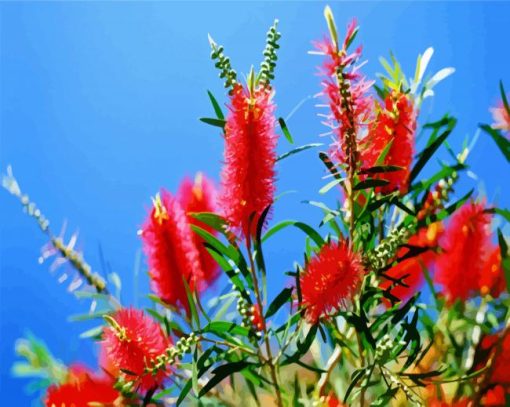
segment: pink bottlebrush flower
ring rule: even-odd
[[[164,334],[160,326],[141,310],[128,308],[117,311],[112,317],[112,326],[104,328],[104,338],[101,344],[109,362],[121,371],[127,372],[128,378],[134,380],[136,385],[145,391],[161,385],[168,373],[160,370],[157,374],[146,373],[146,368],[152,368],[157,361],[157,357],[163,355],[171,342]]]
[[[302,297],[302,305],[306,309],[305,314],[307,320],[311,323],[317,323],[321,317],[325,317],[331,311],[336,309],[352,298],[362,279],[364,270],[362,264],[361,257],[350,249],[346,241],[327,243],[307,264],[300,278]]]
[[[484,260],[488,255],[491,248],[490,231],[491,216],[484,212],[484,207],[482,203],[467,202],[454,214],[445,232],[443,241],[440,245],[444,251],[438,258],[435,276],[435,281],[443,286],[446,295],[449,302],[453,302],[458,299],[466,300],[474,293],[480,291],[480,279],[484,265]]]
[[[340,50],[332,39],[326,38],[322,41],[314,44],[319,53],[324,55],[324,61],[319,71],[322,78],[323,94],[328,102],[329,112],[325,117],[324,124],[333,130],[334,138],[330,153],[332,158],[340,162],[345,162],[350,155],[348,151],[350,142],[346,139],[350,136],[359,138],[366,129],[371,117],[372,99],[367,93],[373,82],[368,82],[360,71],[361,65],[357,65],[361,55],[362,47],[357,48],[354,52],[349,53],[348,48],[358,29],[356,21],[352,21],[348,28],[346,37]]]
[[[114,386],[115,382],[111,377],[105,376],[100,376],[95,374],[85,367],[76,365],[70,367],[67,379],[65,383],[58,385],[51,385],[48,389],[44,401],[46,407],[60,407],[64,406],[83,407],[88,407],[92,405],[117,406],[123,405],[121,396]]]
[[[225,138],[224,165],[221,175],[222,191],[220,197],[220,204],[225,216],[233,230],[240,231],[246,237],[253,234],[261,214],[272,203],[275,189],[275,169],[277,136],[274,129],[275,119],[273,114],[275,106],[272,100],[272,92],[269,87],[259,86],[251,91],[239,84],[234,87],[231,97],[230,109],[225,126]]]
[[[190,225],[196,225],[214,235],[218,234],[214,229],[193,217],[189,215],[190,213],[213,212],[217,212],[217,199],[215,186],[210,180],[201,173],[197,173],[194,182],[186,177],[181,184],[177,195],[178,199],[188,216],[188,221]],[[199,285],[203,288],[213,283],[219,275],[219,266],[209,253],[204,246],[204,239],[197,234],[193,232],[193,239],[200,256],[200,260],[204,281],[201,281]]]
[[[181,307],[189,312],[189,306],[184,281],[185,279],[192,292],[200,287],[205,281],[201,263],[200,254],[195,244],[194,235],[190,227],[186,213],[179,201],[166,190],[161,190],[154,200],[153,207],[142,229],[141,237],[142,237],[144,250],[148,258],[149,272],[152,290],[166,303],[175,307]]]
[[[496,246],[491,249],[485,261],[484,261],[479,283],[480,291],[482,295],[490,294],[494,299],[498,297],[505,291],[507,286],[501,262],[502,261],[500,247]]]
[[[506,109],[501,101],[497,106],[490,109],[494,122],[491,126],[495,129],[501,130],[508,133],[510,136],[510,113]]]
[[[386,194],[398,190],[402,195],[407,192],[414,150],[417,113],[410,97],[402,93],[393,91],[386,96],[383,105],[376,103],[377,115],[364,142],[362,156],[363,165],[368,168],[378,165],[389,166],[387,165],[402,167],[401,170],[374,175],[374,178],[379,178],[389,181],[387,185],[376,188],[376,192]],[[390,142],[391,145],[384,158],[380,160],[381,155]]]

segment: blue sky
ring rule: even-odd
[[[278,17],[283,36],[275,83],[278,115],[285,117],[304,99],[302,106],[287,122],[298,145],[316,141],[323,130],[311,97],[319,91],[319,80],[315,74],[319,58],[307,54],[312,41],[326,34],[322,2],[284,3],[164,3],[98,3],[5,3],[0,3],[0,164],[3,170],[11,163],[22,188],[36,201],[57,231],[67,219],[69,232],[79,230],[80,242],[90,263],[99,270],[99,244],[112,267],[123,279],[123,301],[128,304],[143,301],[148,285],[143,267],[137,295],[134,289],[133,266],[140,242],[136,234],[150,204],[150,197],[162,186],[175,190],[181,178],[201,170],[217,180],[222,158],[222,140],[218,131],[197,121],[199,117],[213,115],[205,90],[210,89],[223,104],[226,97],[209,56],[208,33],[224,46],[238,72],[247,72],[252,64],[259,65],[267,27]],[[358,42],[364,43],[365,73],[371,77],[381,70],[377,57],[395,52],[408,76],[413,75],[416,56],[432,45],[435,49],[430,72],[453,65],[458,71],[438,86],[435,97],[424,104],[420,121],[439,119],[446,111],[460,120],[450,142],[458,148],[467,136],[474,136],[479,122],[491,122],[488,107],[498,100],[498,80],[503,79],[510,90],[510,55],[506,47],[510,17],[510,3],[498,2],[375,2],[332,2],[332,7],[341,31],[352,17],[357,17],[361,26]],[[94,365],[94,347],[77,336],[90,325],[68,322],[68,315],[86,312],[88,304],[75,300],[48,270],[49,264],[38,265],[39,249],[45,242],[33,221],[22,213],[17,202],[5,192],[0,195],[0,393],[4,402],[17,400],[18,405],[29,405],[30,397],[24,394],[25,381],[11,378],[8,370],[14,359],[13,343],[28,330],[45,339],[55,355],[67,362],[80,361]],[[297,218],[317,225],[321,215],[317,210],[300,202],[306,199],[333,201],[335,196],[318,197],[323,168],[315,152],[307,152],[282,163],[278,169],[278,191],[296,190],[280,200],[272,219]],[[460,184],[459,195],[474,185],[503,206],[510,206],[508,167],[490,139],[481,134],[471,160],[473,177]],[[302,257],[303,236],[287,232],[269,243],[270,283],[276,289],[286,282],[283,273]],[[285,152],[290,146],[282,139],[278,149]]]

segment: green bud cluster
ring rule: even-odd
[[[48,232],[49,228],[49,220],[42,214],[40,210],[35,203],[30,201],[29,196],[23,193],[22,192],[17,181],[14,176],[12,172],[12,168],[9,166],[7,169],[7,174],[2,176],[2,186],[10,193],[14,196],[18,198],[24,209],[27,213],[37,221],[38,225],[43,232]]]
[[[366,265],[373,270],[379,270],[386,266],[395,256],[399,246],[406,242],[414,229],[414,224],[396,228],[390,232],[388,236],[380,242],[378,246],[367,254],[365,260]]]
[[[165,369],[167,365],[175,364],[178,360],[182,360],[185,354],[190,353],[193,345],[199,341],[200,337],[195,333],[193,332],[188,335],[181,337],[175,344],[175,345],[166,349],[165,352],[157,357],[155,362],[152,367],[146,367],[145,373],[149,373],[156,374],[157,372]]]
[[[57,249],[61,256],[69,261],[82,277],[86,279],[87,283],[95,288],[98,293],[104,292],[106,288],[106,284],[102,277],[96,273],[92,272],[91,267],[88,263],[86,263],[81,254],[77,252],[64,243],[62,239],[58,237],[52,237],[51,242],[54,248]]]
[[[375,359],[384,363],[385,359],[386,359],[393,348],[394,344],[393,340],[390,335],[387,334],[383,336],[383,337],[377,344],[375,352]]]
[[[270,81],[274,79],[274,70],[276,66],[277,57],[276,50],[280,48],[278,42],[281,37],[281,33],[278,32],[277,29],[278,20],[275,20],[274,24],[272,25],[267,33],[266,41],[266,45],[263,53],[264,59],[260,66],[259,80],[261,84],[265,85],[269,85]]]
[[[237,82],[237,75],[236,71],[232,67],[229,58],[224,54],[224,50],[223,46],[216,44],[213,39],[209,35],[209,40],[212,51],[211,52],[211,59],[215,61],[215,67],[219,69],[220,71],[219,77],[225,80],[224,88],[230,88],[230,91],[232,91],[234,86]]]

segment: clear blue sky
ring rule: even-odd
[[[134,304],[133,262],[140,243],[136,233],[150,204],[150,198],[162,185],[174,191],[182,176],[202,170],[217,180],[221,163],[222,141],[218,131],[197,121],[199,117],[213,114],[205,91],[210,88],[222,103],[225,99],[221,84],[209,58],[207,32],[224,45],[238,72],[247,72],[251,64],[259,65],[266,30],[277,17],[283,35],[276,82],[278,114],[285,117],[300,101],[318,92],[319,80],[315,75],[316,57],[307,55],[311,41],[327,33],[322,13],[324,4],[318,2],[296,3],[112,3],[10,3],[2,2],[0,60],[0,164],[3,170],[10,163],[23,189],[38,203],[57,231],[67,218],[69,231],[80,230],[80,241],[91,264],[99,269],[98,244],[102,245],[105,255],[114,270],[123,277],[123,301]],[[498,80],[503,79],[510,90],[510,55],[507,42],[510,23],[510,3],[498,2],[409,2],[332,2],[338,25],[343,29],[352,16],[358,17],[361,26],[360,39],[368,64],[364,72],[371,76],[380,71],[378,56],[393,50],[410,76],[414,71],[416,55],[432,45],[436,51],[430,66],[435,69],[453,65],[458,72],[436,88],[436,96],[423,107],[422,120],[438,118],[447,111],[460,119],[451,141],[458,147],[466,136],[475,134],[478,122],[490,122],[488,107],[498,100]],[[33,221],[22,213],[17,202],[5,192],[0,192],[0,392],[3,404],[30,405],[23,389],[27,382],[10,378],[14,340],[28,330],[45,339],[54,353],[66,362],[81,360],[94,365],[94,347],[77,336],[90,325],[66,321],[69,315],[85,312],[88,304],[75,300],[48,270],[49,264],[38,266],[37,259],[44,240]],[[317,199],[323,170],[315,152],[308,152],[284,162],[278,169],[278,191],[297,190],[280,201],[272,219],[297,218],[316,224],[321,214],[300,202],[305,199]],[[471,159],[473,173],[480,179],[463,182],[459,194],[471,186],[482,187],[490,200],[497,198],[500,204],[510,207],[508,167],[491,142],[483,134]],[[268,248],[271,286],[276,289],[286,282],[282,273],[302,258],[303,236],[288,232],[273,240]],[[314,142],[323,130],[313,100],[308,99],[288,123],[298,144]],[[140,297],[147,292],[147,276],[140,276]],[[280,152],[290,148],[282,139]],[[332,193],[323,200],[332,201]]]

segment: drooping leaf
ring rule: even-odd
[[[391,183],[387,180],[381,179],[367,178],[354,186],[353,190],[360,190],[379,187],[385,186]]]
[[[312,143],[304,145],[295,148],[294,149],[282,154],[281,155],[277,157],[276,161],[280,161],[288,157],[298,153],[312,148],[319,147],[323,145],[322,143]]]
[[[251,364],[245,360],[239,360],[241,361],[231,362],[222,365],[213,370],[214,375],[204,386],[199,393],[199,397],[201,397],[208,393],[209,391],[226,378],[244,369]]]
[[[508,245],[500,229],[498,227],[498,243],[500,248],[501,256],[501,263],[504,273],[507,286],[507,290],[510,294],[510,254],[508,250]]]
[[[502,135],[498,130],[494,129],[488,125],[483,124],[479,126],[486,132],[486,133],[490,135],[501,151],[508,162],[510,162],[510,141]]]

